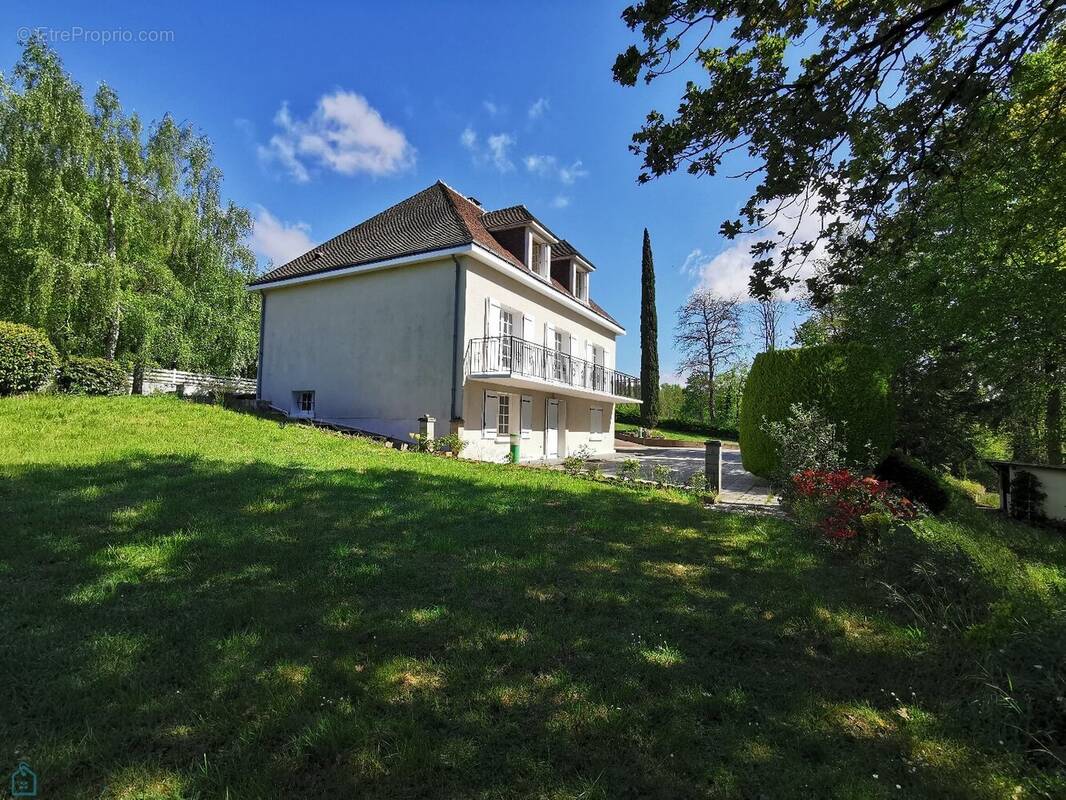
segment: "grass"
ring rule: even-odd
[[[783,521],[704,510],[679,494],[621,489],[548,471],[455,462],[165,398],[31,398],[0,400],[0,604],[0,747],[11,768],[22,758],[38,773],[42,797],[676,798],[680,797],[975,798],[1062,797],[1066,674],[1066,550],[1061,537],[1021,528],[963,506],[859,558],[837,553]]]
[[[714,436],[683,431],[667,427],[658,426],[653,430],[662,434],[664,438],[693,442],[695,444],[701,444],[709,439],[714,438],[721,440],[723,444],[735,448],[739,446],[736,441]],[[615,421],[615,431],[636,434],[640,427],[635,424]]]

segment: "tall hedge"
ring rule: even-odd
[[[779,464],[776,447],[763,430],[764,421],[785,421],[792,404],[816,405],[833,423],[845,425],[848,458],[860,460],[866,456],[866,442],[871,443],[879,459],[886,455],[893,443],[895,424],[894,407],[889,389],[890,368],[874,348],[856,345],[825,345],[823,346],[766,352],[757,356],[749,373],[743,395],[739,426],[741,453],[745,469],[759,476],[771,476]]]
[[[50,383],[54,376],[58,361],[57,351],[43,331],[22,324],[0,321],[0,396],[21,392],[36,391]]]

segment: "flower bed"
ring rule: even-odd
[[[799,521],[819,531],[830,539],[839,542],[863,538],[876,539],[900,522],[917,517],[917,509],[913,503],[896,493],[890,483],[868,476],[861,476],[847,469],[825,470],[807,469],[792,475],[788,502],[793,513]]]

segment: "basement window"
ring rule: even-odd
[[[315,413],[315,392],[312,390],[301,390],[293,392],[293,402],[294,416],[310,418],[313,418]]]

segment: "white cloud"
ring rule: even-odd
[[[310,250],[314,244],[309,235],[311,226],[303,222],[286,223],[273,216],[265,207],[256,206],[251,237],[251,247],[256,253],[277,265],[281,265]]]
[[[484,109],[489,115],[494,117],[503,112],[503,108],[489,100],[485,100],[482,104]]]
[[[540,96],[528,109],[528,115],[530,119],[537,119],[544,115],[550,108],[550,103],[548,99]]]
[[[797,243],[815,238],[823,227],[823,218],[812,209],[804,213],[799,200],[794,198],[784,205],[775,224],[761,234],[751,234],[743,235],[734,240],[723,250],[712,256],[697,248],[690,252],[680,269],[682,274],[698,279],[701,287],[710,289],[723,296],[739,295],[743,298],[747,296],[754,259],[750,251],[751,245],[757,241],[776,235],[779,230],[791,233],[795,228],[795,239]],[[819,241],[812,252],[798,270],[797,276],[801,279],[812,276],[816,262],[825,255],[825,242]],[[824,224],[828,224],[831,220],[826,218]]]
[[[510,156],[510,151],[516,140],[512,135],[505,133],[498,133],[489,135],[483,145],[477,133],[471,126],[467,126],[460,135],[459,140],[461,145],[470,152],[476,164],[490,163],[500,172],[509,172],[515,168]]]
[[[514,166],[508,155],[509,148],[514,145],[515,141],[513,137],[505,133],[490,135],[487,140],[489,150],[491,157],[493,163],[499,171],[504,172],[512,170]]]
[[[536,174],[545,175],[556,170],[557,159],[553,156],[532,154],[526,156],[523,160],[528,171]]]
[[[579,178],[586,177],[589,173],[583,167],[581,160],[577,160],[568,167],[562,167],[559,171],[559,178],[564,184],[571,185]]]
[[[266,145],[260,145],[258,151],[262,160],[277,162],[298,182],[310,181],[312,166],[318,166],[346,175],[365,173],[378,176],[396,173],[413,166],[416,152],[400,128],[389,125],[364,97],[354,92],[339,90],[320,97],[312,114],[305,120],[293,119],[287,103],[282,104],[274,119],[275,126],[279,129]]]
[[[556,156],[548,155],[531,154],[524,157],[523,161],[529,172],[543,176],[556,176],[564,185],[573,185],[577,179],[585,177],[589,174],[584,168],[581,160],[574,161],[571,165],[560,167]]]
[[[551,203],[552,207],[559,209],[566,208],[570,203],[570,197],[561,194],[554,197]]]

